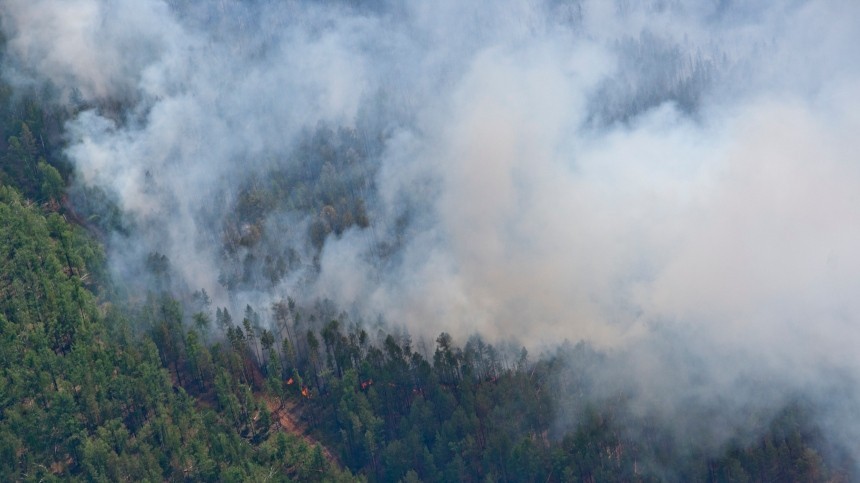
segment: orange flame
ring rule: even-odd
[[[307,387],[303,387],[301,391],[302,396],[309,398],[309,391]]]
[[[286,381],[287,385],[292,385],[294,383],[294,379],[291,377]]]

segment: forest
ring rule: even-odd
[[[429,69],[429,92],[465,77],[454,100],[506,118],[535,112],[509,97],[489,102],[480,95],[490,81],[450,60],[385,83],[351,110],[351,119],[316,114],[328,106],[301,104],[329,88],[318,64],[283,57],[304,69],[302,83],[276,72],[275,83],[296,89],[283,112],[273,94],[247,80],[265,76],[271,60],[294,44],[345,63],[322,37],[328,28],[364,39],[367,19],[419,22],[386,2],[333,2],[286,12],[273,2],[227,1],[216,8],[199,2],[147,1],[143,14],[171,20],[160,27],[142,22],[133,33],[109,31],[108,36],[140,35],[152,43],[151,27],[182,48],[143,46],[130,63],[164,50],[201,71],[189,74],[172,62],[165,72],[142,69],[132,88],[122,82],[138,66],[122,64],[103,85],[65,64],[62,76],[18,51],[31,7],[13,2],[0,10],[0,336],[0,481],[176,481],[565,482],[569,481],[844,482],[860,480],[852,423],[840,418],[857,408],[856,372],[839,344],[826,358],[796,342],[808,333],[771,320],[821,312],[821,330],[842,326],[830,320],[831,308],[850,321],[852,305],[825,296],[784,303],[794,292],[775,289],[745,305],[720,306],[728,298],[689,298],[709,314],[691,311],[655,288],[625,285],[664,273],[641,275],[668,256],[660,249],[632,256],[614,240],[633,234],[644,247],[661,239],[638,229],[602,232],[601,216],[623,216],[601,204],[604,177],[574,182],[595,213],[565,224],[545,207],[579,213],[569,197],[542,204],[541,192],[556,193],[554,183],[507,159],[506,149],[540,159],[545,136],[514,122],[524,142],[493,150],[490,165],[449,161],[470,154],[483,157],[453,130],[480,137],[488,119],[458,105],[442,129],[412,81]],[[618,132],[663,136],[660,115],[701,121],[708,98],[744,62],[688,51],[656,35],[644,34],[611,41],[623,69],[586,86],[578,122],[614,156],[625,156]],[[547,3],[554,17],[583,29],[590,2]],[[617,259],[634,266],[636,274],[602,278],[594,258]],[[491,49],[474,55],[492,76],[515,76]],[[753,349],[735,341],[729,307],[745,317],[767,314],[740,329]],[[525,96],[551,119],[555,109],[528,85],[507,86]],[[213,85],[208,70],[239,59],[249,74],[230,73]],[[657,190],[615,186],[635,203],[651,203]],[[292,28],[294,14],[312,34],[280,40],[273,31]],[[123,19],[123,2],[83,0]],[[811,269],[804,272],[841,296],[843,287]],[[547,54],[511,54],[527,69]],[[643,216],[676,235],[675,228],[640,205]],[[626,321],[629,313],[650,317],[646,330]],[[64,13],[52,0],[40,0],[46,16]],[[583,284],[566,275],[575,268],[595,277]],[[707,257],[692,243],[680,249],[686,257]],[[835,241],[832,250],[851,271],[852,261]],[[564,235],[581,227],[598,241]],[[540,87],[560,81],[541,69]],[[494,162],[512,178],[498,185]],[[372,56],[373,66],[390,75],[387,62]],[[194,52],[213,54],[217,60],[194,62]],[[555,322],[559,312],[565,320],[600,319],[594,323]],[[685,326],[681,318],[717,321]],[[704,218],[721,219],[719,210],[706,210]],[[670,180],[649,179],[666,190]],[[568,244],[586,254],[567,255]]]
[[[63,114],[44,110],[35,98],[17,100],[5,95],[3,182],[0,203],[2,254],[2,419],[0,437],[4,481],[62,478],[115,481],[132,479],[238,481],[256,480],[485,481],[850,481],[847,462],[822,458],[820,431],[810,424],[802,400],[785,407],[757,440],[728,446],[718,454],[684,454],[683,442],[640,420],[647,437],[633,438],[614,423],[626,414],[623,393],[600,404],[585,402],[578,426],[562,434],[552,426],[559,394],[580,394],[589,390],[589,380],[561,383],[561,376],[601,358],[588,344],[568,345],[534,359],[525,348],[497,348],[475,335],[460,347],[444,332],[429,346],[418,347],[407,333],[368,330],[326,307],[300,308],[289,297],[268,307],[250,307],[235,316],[226,308],[214,307],[203,290],[185,300],[163,288],[132,296],[113,293],[98,234],[68,203],[64,182],[54,145],[34,141],[54,137],[47,128]],[[300,434],[281,428],[273,417],[286,409],[299,425]],[[154,278],[167,271],[165,257],[152,254],[149,261]],[[270,315],[272,324],[263,325],[259,311]]]

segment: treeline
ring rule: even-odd
[[[407,334],[393,334],[380,330],[374,336],[342,314],[323,323],[332,308],[300,308],[289,299],[276,303],[261,313],[249,306],[236,318],[226,309],[217,307],[212,320],[204,293],[195,296],[201,310],[183,317],[181,304],[171,298],[148,301],[142,318],[156,322],[152,327],[164,364],[189,392],[230,415],[235,429],[253,441],[256,429],[249,415],[257,411],[254,394],[264,394],[297,404],[302,421],[351,471],[375,481],[849,481],[849,470],[833,470],[816,448],[822,437],[811,423],[809,409],[800,401],[785,408],[758,441],[730,444],[719,454],[692,451],[655,420],[632,421],[624,393],[600,400],[589,396],[594,380],[569,378],[570,373],[587,373],[587,366],[600,363],[602,355],[583,344],[566,346],[557,353],[531,361],[526,350],[507,346],[498,349],[475,335],[459,348],[447,334],[441,334],[432,347],[414,343]],[[576,426],[565,432],[555,426],[559,401],[578,396],[582,402]]]

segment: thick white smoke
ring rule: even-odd
[[[844,0],[773,2],[446,1],[355,6],[334,2],[169,2],[158,0],[7,0],[0,8],[7,39],[7,77],[19,83],[48,81],[69,99],[77,96],[94,105],[114,100],[126,107],[122,117],[88,110],[69,123],[69,149],[81,181],[108,189],[141,230],[114,251],[117,268],[155,249],[169,256],[185,286],[208,289],[219,300],[271,301],[286,294],[329,298],[369,319],[379,314],[419,335],[481,333],[490,338],[518,338],[534,348],[577,339],[629,354],[628,377],[641,387],[643,406],[652,408],[691,398],[726,397],[742,379],[769,380],[782,394],[810,390],[824,401],[831,373],[860,377],[860,212],[860,64],[854,51],[860,43],[860,3]],[[372,164],[371,229],[355,227],[325,240],[319,259],[264,293],[231,294],[217,282],[222,255],[218,224],[247,176],[294,149],[304,131],[322,124],[369,131],[381,145]],[[670,366],[672,343],[684,346],[706,369],[700,387],[673,386],[669,377],[685,378],[685,369]],[[282,213],[269,220],[269,238],[301,246],[309,222],[299,214]],[[396,253],[379,263],[373,247],[396,231],[400,241]],[[860,427],[840,426],[849,449],[860,455]],[[831,403],[833,421],[859,408],[855,398]],[[734,410],[759,397],[747,391],[729,399]],[[406,228],[393,227],[408,212]]]

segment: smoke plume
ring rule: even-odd
[[[857,391],[842,389],[860,379],[860,158],[860,66],[855,51],[860,42],[860,4],[847,0],[773,2],[697,1],[503,1],[372,2],[101,0],[6,0],[0,8],[6,41],[5,77],[20,86],[47,85],[82,111],[69,122],[67,156],[74,162],[78,184],[103,189],[128,218],[129,228],[112,233],[110,256],[117,278],[145,280],[147,254],[162,253],[170,262],[174,287],[206,290],[219,306],[242,307],[249,302],[261,307],[288,295],[305,302],[326,298],[365,321],[383,318],[418,335],[479,333],[490,339],[518,339],[531,348],[550,349],[561,340],[585,341],[614,355],[600,377],[634,386],[642,412],[681,413],[687,403],[711,408],[714,423],[748,407],[776,407],[796,393],[808,394],[822,409],[821,422],[847,451],[860,455],[860,427],[852,422],[860,406]]]

